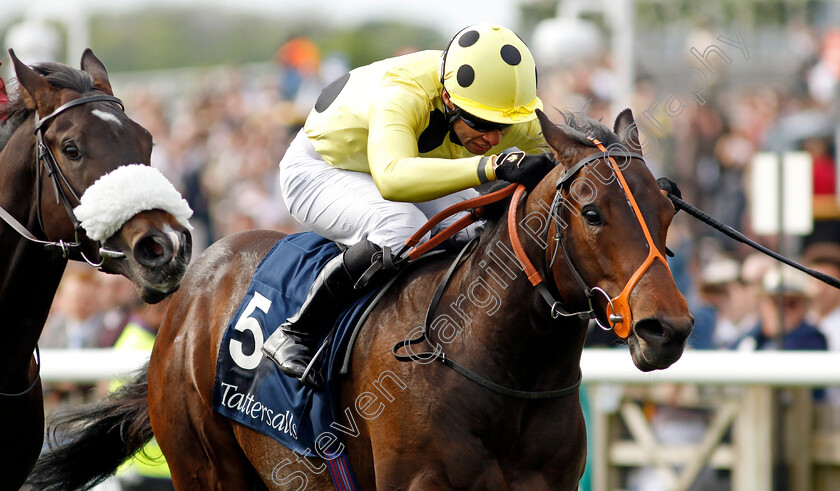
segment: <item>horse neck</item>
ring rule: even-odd
[[[24,239],[4,221],[0,220],[0,311],[3,315],[0,325],[0,336],[4,337],[0,345],[0,387],[4,386],[9,372],[18,370],[22,366],[26,366],[39,337],[67,262],[54,252],[46,251],[43,246]],[[34,193],[34,137],[26,136],[26,131],[19,129],[0,152],[0,205],[33,233],[38,230]],[[21,126],[28,128],[28,121]]]
[[[510,377],[507,383],[511,386],[536,390],[570,385],[578,378],[579,362],[585,335],[585,322],[578,319],[551,319],[548,305],[531,283],[514,255],[505,218],[500,220],[489,230],[485,231],[478,246],[465,261],[453,283],[453,290],[460,293],[455,302],[450,306],[463,326],[463,341],[460,345],[458,356],[470,358],[469,362],[484,369],[486,374],[495,369],[497,377]],[[545,251],[533,237],[523,235],[520,241],[533,264],[539,269],[543,263],[541,256]],[[547,215],[537,201],[530,197],[518,219],[541,212],[544,220]],[[550,275],[540,272],[545,281],[552,281]],[[496,378],[495,382],[504,384],[504,378]]]

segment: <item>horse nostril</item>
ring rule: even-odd
[[[644,319],[636,323],[635,328],[636,335],[648,342],[654,342],[660,344],[664,344],[670,341],[672,334],[672,330],[663,323],[658,320],[653,318]]]
[[[168,263],[173,258],[173,246],[166,236],[158,235],[147,235],[138,241],[134,248],[134,255],[136,260],[143,266],[153,268]]]

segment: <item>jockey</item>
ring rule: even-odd
[[[398,248],[431,217],[451,205],[479,195],[474,187],[498,179],[525,184],[530,190],[553,168],[553,160],[543,152],[545,144],[535,110],[543,107],[537,95],[537,68],[527,45],[513,32],[499,25],[481,24],[467,27],[456,34],[445,51],[423,51],[381,61],[355,69],[324,88],[305,123],[279,164],[282,195],[292,215],[313,232],[350,247],[326,264],[311,287],[301,309],[269,337],[261,349],[282,371],[317,389],[322,382],[313,369],[302,378],[314,352],[316,341],[332,324],[336,315],[361,295],[373,263],[391,263],[391,250]],[[463,241],[477,234],[477,227],[469,228],[452,238]],[[439,224],[442,229],[460,218],[458,214]],[[513,147],[520,149],[498,158],[500,153]]]

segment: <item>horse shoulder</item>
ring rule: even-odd
[[[260,262],[272,247],[285,234],[264,230],[252,230],[225,237],[208,247],[189,267],[179,289],[172,297],[164,320],[158,333],[150,366],[150,390],[154,385],[155,377],[163,377],[164,373],[174,376],[173,372],[190,373],[189,360],[198,358],[211,360],[195,379],[201,386],[200,393],[211,395],[218,348],[225,329],[245,294],[251,278]]]
[[[379,454],[374,457],[371,438],[390,440],[389,435],[398,440],[406,436],[408,441],[421,436],[410,430],[425,427],[429,415],[423,411],[428,407],[429,379],[412,377],[414,371],[429,368],[416,363],[402,363],[396,360],[392,351],[395,343],[417,335],[437,284],[450,263],[442,260],[432,260],[409,271],[395,283],[370,314],[360,332],[353,348],[350,370],[341,387],[338,424],[352,432],[345,438],[354,471],[363,489],[375,489],[374,461],[384,457]],[[411,443],[404,441],[378,441],[376,446],[397,449]],[[424,344],[414,348],[417,353],[428,350]]]

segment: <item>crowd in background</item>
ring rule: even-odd
[[[130,116],[150,131],[154,138],[153,165],[161,170],[182,193],[194,210],[194,257],[215,240],[243,229],[262,228],[293,232],[302,230],[288,212],[278,192],[278,164],[291,138],[299,130],[321,87],[348,69],[341,55],[323,53],[307,38],[293,38],[278,49],[270,68],[254,76],[236,67],[194,79],[179,92],[157,93],[153,84],[115,77],[115,90],[124,101]],[[727,84],[725,74],[705,94],[706,104],[691,104],[657,136],[658,148],[646,157],[655,176],[668,175],[680,183],[685,198],[722,221],[750,234],[746,177],[753,154],[778,144],[780,127],[803,114],[817,114],[837,125],[835,101],[840,70],[840,29],[819,32],[800,27],[790,34],[798,42],[798,57],[791,62],[792,84]],[[671,263],[678,285],[689,300],[698,323],[690,344],[696,348],[727,348],[756,326],[762,273],[775,268],[743,247],[679,213],[669,233],[669,247],[678,253]],[[71,267],[64,282],[83,284],[85,288],[62,285],[42,341],[42,348],[108,346],[119,332],[118,313],[133,307],[130,292],[113,284],[122,281]],[[541,69],[540,94],[551,117],[553,108],[579,110],[608,123],[611,119],[612,78],[608,56],[599,61]],[[834,184],[834,136],[819,129],[792,139],[790,148],[807,151],[813,156],[815,198],[830,198],[817,203],[815,233],[793,244],[787,252],[797,256],[811,243],[840,242]],[[638,121],[643,125],[641,114],[662,91],[653,77],[641,70],[631,99]],[[772,248],[784,245],[769,237],[755,237]],[[808,311],[826,310],[812,304]]]
[[[115,83],[115,91],[124,101],[129,115],[152,133],[155,145],[151,162],[174,183],[194,209],[194,257],[213,241],[240,230],[263,228],[292,232],[302,230],[287,211],[278,191],[277,165],[292,137],[300,128],[321,87],[348,68],[340,55],[323,56],[307,38],[295,38],[278,50],[273,67],[258,76],[247,76],[232,66],[223,76],[205,77],[175,96],[157,94],[146,85],[128,80]],[[753,153],[773,147],[790,121],[815,114],[838,126],[836,100],[840,75],[840,31],[819,32],[807,30],[797,33],[800,47],[792,85],[721,85],[710,90],[708,104],[691,104],[659,137],[661,147],[647,158],[654,175],[668,175],[680,183],[685,198],[724,222],[749,233],[747,175]],[[697,323],[689,343],[693,349],[840,349],[840,292],[790,270],[780,271],[775,262],[706,229],[679,213],[669,233],[669,247],[678,254],[670,262],[679,286],[688,299]],[[127,323],[145,310],[125,278],[100,274],[85,265],[71,264],[61,285],[40,344],[41,349],[111,347]],[[754,237],[770,247],[786,247],[789,254],[830,275],[840,278],[840,235],[835,197],[834,137],[819,129],[792,140],[790,149],[807,151],[813,156],[816,227],[814,233],[791,244],[779,243],[775,237]],[[610,123],[616,115],[610,113],[610,65],[607,57],[601,62],[541,71],[540,88],[546,108],[577,109]],[[633,104],[637,115],[659,96],[655,81],[642,73],[634,87]],[[86,388],[58,384],[46,386],[47,408],[63,400],[83,397]],[[594,330],[588,344],[614,346],[617,338]],[[840,390],[829,390],[824,397],[840,405]],[[151,332],[158,326],[145,324]]]

